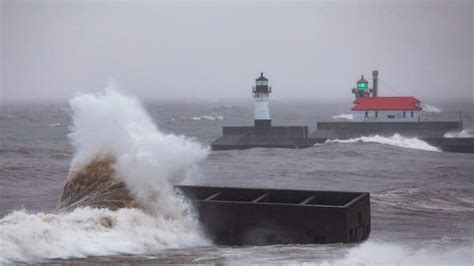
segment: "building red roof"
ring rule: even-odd
[[[372,97],[368,98],[358,98],[353,101],[355,105],[352,109],[353,111],[376,110],[421,110],[421,107],[419,105],[420,101],[413,97]]]

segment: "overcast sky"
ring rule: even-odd
[[[225,1],[215,2],[113,1],[19,1],[1,0],[1,31],[0,102],[23,100],[64,100],[79,91],[97,91],[105,86],[108,77],[114,77],[124,90],[143,99],[208,99],[249,98],[252,86],[260,72],[264,72],[273,87],[273,97],[278,99],[295,98],[325,101],[353,99],[350,90],[363,72],[369,79],[373,68],[380,71],[380,96],[415,96],[421,99],[473,99],[473,85],[474,5],[472,0],[418,1],[374,1],[253,2]]]

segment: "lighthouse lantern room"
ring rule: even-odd
[[[253,89],[253,96],[255,100],[255,104],[254,127],[271,127],[271,121],[269,107],[269,96],[271,92],[271,88],[268,84],[268,79],[263,76],[262,72],[260,76],[256,80],[256,85]]]
[[[352,93],[356,95],[354,96],[357,98],[366,98],[370,97],[370,91],[368,87],[368,81],[366,80],[365,79],[363,75],[361,75],[361,77],[357,82],[357,87],[352,89]]]

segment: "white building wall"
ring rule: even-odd
[[[254,94],[255,104],[255,112],[254,119],[257,120],[270,120],[269,101],[269,94],[267,93],[256,93]]]
[[[405,117],[403,116],[404,111],[396,110],[378,111],[369,110],[367,113],[368,116],[366,117],[366,111],[353,111],[354,116],[353,121],[362,122],[420,122],[421,111],[414,111],[409,110],[405,111]],[[411,114],[413,112],[413,117]]]

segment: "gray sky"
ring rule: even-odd
[[[350,90],[363,72],[369,78],[373,69],[379,69],[381,79],[380,96],[401,96],[412,95],[424,99],[444,98],[449,100],[473,98],[473,49],[474,5],[472,0],[418,1],[325,1],[303,2],[174,2],[154,1],[16,1],[3,0],[1,7],[1,61],[0,103],[19,100],[63,100],[80,91],[97,91],[105,85],[109,76],[114,77],[124,90],[145,99],[208,99],[249,98],[253,82],[262,70],[268,78],[273,88],[273,97],[278,99],[295,98],[325,101],[353,99]]]

